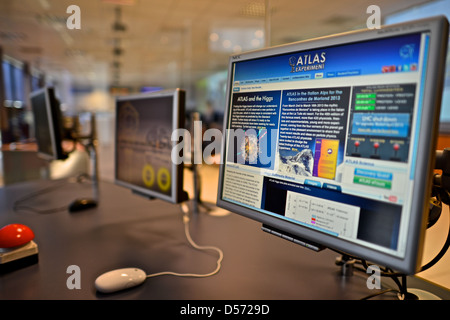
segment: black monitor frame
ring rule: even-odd
[[[300,244],[309,243],[317,250],[324,246],[386,266],[398,271],[409,274],[415,273],[420,270],[424,238],[427,223],[435,158],[435,152],[439,121],[441,95],[443,84],[443,76],[448,36],[448,22],[444,16],[382,27],[378,29],[357,31],[314,39],[231,56],[229,61],[226,109],[224,123],[224,133],[230,128],[234,88],[234,68],[241,62],[285,55],[288,57],[303,52],[311,52],[337,46],[415,33],[425,32],[429,34],[429,47],[422,103],[424,112],[420,113],[420,134],[417,141],[417,149],[415,160],[415,164],[412,168],[414,176],[414,185],[407,201],[412,209],[408,223],[404,227],[409,231],[404,237],[404,256],[396,255],[356,243],[306,227],[288,220],[281,216],[266,213],[262,210],[224,199],[223,195],[228,155],[228,139],[225,133],[222,143],[222,148],[217,205],[221,207],[262,223],[265,230]],[[292,66],[291,61],[286,61],[287,67]],[[348,52],[356,56],[358,52]],[[333,86],[340,86],[338,82]]]
[[[185,91],[178,88],[176,89],[170,89],[147,93],[143,93],[125,96],[120,96],[116,97],[115,143],[114,158],[115,165],[114,174],[114,180],[116,184],[132,190],[133,193],[152,199],[160,199],[172,203],[180,203],[188,199],[187,193],[183,190],[183,163],[177,164],[170,159],[166,159],[170,164],[166,163],[170,170],[170,177],[171,181],[170,190],[170,194],[166,194],[157,190],[153,190],[128,179],[121,177],[119,172],[120,168],[119,149],[119,134],[118,130],[120,122],[120,112],[119,107],[129,103],[148,101],[151,107],[156,108],[150,104],[160,101],[162,99],[172,99],[170,104],[171,112],[171,121],[170,128],[166,128],[168,135],[164,137],[165,144],[170,143],[170,151],[177,142],[171,141],[171,135],[174,130],[184,128],[185,122]],[[158,178],[157,172],[153,172],[153,186]],[[133,166],[138,165],[133,161]]]
[[[34,121],[35,137],[38,148],[38,156],[47,160],[62,160],[66,159],[68,155],[64,152],[62,144],[63,140],[63,125],[62,114],[59,102],[55,95],[54,87],[44,87],[44,88],[34,91],[30,95],[30,100]]]

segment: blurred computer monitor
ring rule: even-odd
[[[134,192],[147,197],[161,199],[173,203],[178,203],[188,199],[183,189],[183,164],[172,163],[171,154],[173,144],[171,137],[173,131],[180,128],[184,128],[185,116],[185,92],[180,89],[175,89],[117,97],[116,102],[115,165],[115,183],[130,189]]]
[[[63,124],[62,115],[59,103],[55,96],[54,88],[50,87],[46,87],[35,91],[30,94],[31,107],[34,121],[35,137],[38,148],[38,155],[44,159],[53,160],[59,160],[66,159],[67,155],[63,150],[62,142],[64,129],[63,128]]]

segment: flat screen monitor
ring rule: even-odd
[[[55,96],[54,89],[51,87],[47,87],[34,91],[30,95],[31,107],[34,121],[35,135],[38,148],[38,155],[42,158],[50,160],[59,160],[66,159],[67,155],[63,150],[62,144],[63,130],[63,124],[62,115],[59,103]]]
[[[186,194],[183,190],[183,165],[172,162],[171,155],[173,144],[171,137],[173,131],[184,127],[185,99],[185,92],[180,89],[176,89],[116,97],[115,170],[115,180],[116,184],[129,188],[135,193],[152,198],[158,198],[173,203],[177,203],[187,200]]]
[[[417,272],[420,264],[429,205],[443,82],[448,26],[444,17],[430,19],[383,27],[379,29],[356,31],[230,56],[228,75],[226,114],[217,204],[221,207],[261,222],[265,231],[313,248],[328,247],[409,274]]]

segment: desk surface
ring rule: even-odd
[[[208,273],[216,269],[217,253],[197,251],[188,244],[184,232],[180,207],[158,200],[149,200],[132,194],[129,190],[107,182],[100,182],[98,207],[84,212],[70,213],[66,210],[49,214],[12,210],[14,202],[31,192],[41,191],[48,187],[56,188],[27,201],[27,205],[41,209],[50,209],[68,205],[74,198],[92,195],[92,187],[87,183],[67,183],[59,181],[37,181],[8,186],[0,189],[0,226],[12,223],[26,224],[34,230],[39,248],[39,262],[30,266],[4,274],[0,274],[0,299],[89,299],[230,300],[360,299],[375,292],[366,287],[368,275],[356,272],[353,277],[343,277],[335,263],[337,254],[329,250],[317,253],[263,232],[259,224],[233,213],[222,217],[215,217],[202,213],[192,216],[190,223],[191,236],[197,244],[216,246],[223,250],[224,258],[221,271],[216,275],[206,278],[183,278],[171,276],[164,276],[148,279],[143,285],[124,291],[107,295],[97,293],[94,287],[95,278],[102,273],[116,268],[131,267],[143,268],[148,274],[164,271],[171,271],[183,273]],[[418,278],[411,278],[409,283],[418,288],[430,291],[445,299],[450,299],[450,292]],[[71,274],[67,273],[67,268],[72,265],[80,266],[81,289],[68,289],[66,283]],[[394,297],[385,295],[386,299]]]

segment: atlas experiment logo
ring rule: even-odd
[[[296,56],[291,56],[289,59],[289,64],[291,67],[291,73],[294,73],[315,70],[322,70],[325,68],[326,56],[326,52],[320,52],[322,53],[298,55],[298,59]]]

